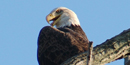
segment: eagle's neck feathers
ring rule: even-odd
[[[69,12],[64,11],[64,12],[61,16],[59,21],[56,25],[57,28],[68,26],[72,26],[70,25],[76,26],[80,26],[80,23],[78,18],[76,14],[71,10],[69,10]]]

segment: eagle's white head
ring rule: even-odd
[[[67,8],[63,7],[57,7],[59,8],[55,8],[51,13],[47,15],[46,19],[49,24],[50,21],[54,21],[51,23],[51,27],[52,26],[56,25],[57,28],[60,28],[61,27],[74,25],[75,27],[75,25],[80,26],[80,23],[78,19],[76,14],[71,10]]]

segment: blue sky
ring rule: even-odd
[[[77,15],[80,21],[81,26],[86,34],[89,40],[94,42],[94,46],[100,44],[106,40],[118,34],[124,30],[128,29],[130,26],[130,0],[98,0],[94,1],[84,0],[59,0],[0,0],[0,46],[0,65],[38,65],[37,58],[37,40],[39,32],[42,27],[50,25],[46,22],[45,18],[48,13],[50,13],[51,10],[57,7],[63,6],[68,8],[74,11]],[[118,65],[122,65],[124,64],[124,60],[123,59],[107,64],[108,65],[113,65],[117,64]]]

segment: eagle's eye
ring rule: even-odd
[[[62,12],[63,11],[59,9],[57,10],[56,11],[57,14]]]

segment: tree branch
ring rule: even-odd
[[[93,46],[93,42],[89,42],[89,44],[87,56],[87,65],[91,65],[92,63],[92,56]]]
[[[124,65],[130,65],[130,55],[124,59]]]
[[[92,56],[93,60],[92,64],[90,65],[103,65],[107,63],[109,63],[116,60],[121,59],[128,56],[130,53],[130,29],[124,31],[123,32],[116,36],[112,38],[107,40],[103,43],[94,47]],[[86,64],[87,60],[87,56],[86,58],[87,54],[87,51],[78,55],[74,56],[63,63],[60,65],[88,65]]]

